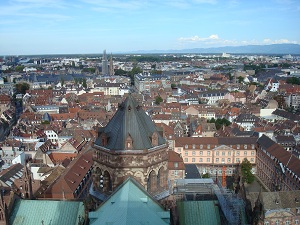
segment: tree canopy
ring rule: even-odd
[[[296,77],[289,77],[291,78],[287,78],[286,83],[293,84],[295,84],[300,85],[300,79]]]
[[[219,117],[216,121],[215,118],[211,118],[211,119],[207,121],[210,123],[215,123],[217,131],[218,130],[224,125],[224,126],[228,126],[232,123],[231,122],[224,118],[220,119]]]
[[[162,96],[157,96],[155,99],[155,104],[158,105],[164,100],[160,97]]]
[[[242,176],[244,181],[249,184],[253,182],[255,177],[254,176],[252,173],[252,164],[245,158],[241,164],[241,170]]]
[[[28,83],[24,82],[22,83],[17,83],[16,86],[17,93],[25,94],[27,89],[28,91],[30,87],[30,85]]]

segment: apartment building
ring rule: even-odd
[[[235,170],[236,166],[240,164],[245,158],[253,165],[253,173],[255,173],[256,157],[256,137],[180,137],[175,140],[175,152],[181,154],[185,164],[196,164],[199,170],[199,172],[203,174],[208,173],[214,176],[216,173],[221,175],[223,166],[226,166],[226,175],[231,175]]]
[[[162,74],[154,74],[148,75],[136,74],[134,78],[135,88],[140,92],[146,91],[150,91],[153,88],[163,87],[164,88],[171,88],[171,84],[170,77]]]
[[[217,104],[218,101],[225,99],[225,95],[229,92],[226,90],[210,90],[208,91],[202,92],[198,94],[198,96],[200,99],[204,99],[206,100],[208,105],[212,105]]]
[[[278,144],[268,137],[264,135],[258,139],[257,152],[257,175],[271,191],[281,191],[300,190],[300,169],[299,165],[300,163],[300,159],[298,158],[289,151],[285,150],[284,147]]]

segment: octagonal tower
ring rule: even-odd
[[[118,110],[110,121],[107,126],[99,129],[97,138],[94,144],[94,155],[93,157],[94,163],[93,184],[95,189],[101,192],[108,193],[112,191],[130,176],[139,182],[150,194],[154,195],[162,192],[168,189],[168,171],[167,167],[168,157],[167,151],[168,147],[166,142],[151,119],[133,97],[130,94],[119,106]]]

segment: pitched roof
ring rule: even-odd
[[[171,170],[185,170],[185,166],[183,160],[183,158],[179,155],[181,154],[179,154],[174,151],[168,151],[168,169]],[[176,168],[174,163],[178,163],[177,166]]]
[[[182,202],[178,202],[179,216],[180,220],[180,224],[191,225],[208,225],[213,224],[217,225],[221,224],[220,215],[218,206],[217,201],[180,201]]]
[[[105,133],[108,138],[108,142],[105,147],[112,150],[125,150],[125,140],[130,136],[133,140],[132,144],[134,149],[139,150],[148,149],[153,147],[152,143],[151,138],[155,131],[158,135],[158,145],[161,145],[165,143],[165,141],[158,132],[156,127],[154,123],[148,115],[144,111],[142,108],[132,96],[133,95],[129,95],[123,103],[119,105],[119,109],[118,110],[113,117],[105,127],[98,131],[101,133]],[[101,138],[100,136],[95,142],[96,145],[103,145]]]
[[[265,210],[283,209],[300,207],[300,190],[295,190],[297,191],[291,191],[271,192],[264,192],[260,193],[260,198],[263,204]]]
[[[24,225],[41,224],[43,220],[43,224],[48,224],[63,225],[67,224],[72,225],[77,225],[80,215],[82,219],[84,215],[84,207],[83,202],[69,201],[60,201],[38,200],[29,200],[17,199],[14,204],[10,218],[10,224],[20,224]]]
[[[90,224],[114,224],[123,225],[129,224],[133,225],[148,224],[152,224],[161,225],[170,223],[170,212],[165,210],[146,192],[144,188],[137,183],[133,178],[128,178],[98,209],[94,212],[89,213]]]
[[[268,137],[264,135],[263,135],[258,139],[257,143],[270,154],[276,158],[277,158],[280,163],[282,163],[285,169],[286,173],[288,171],[297,175],[299,181],[300,173],[300,169],[299,165],[300,161],[297,157],[290,152],[286,151],[282,146],[276,143]]]

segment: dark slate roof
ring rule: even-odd
[[[280,143],[285,142],[296,142],[295,138],[293,138],[295,137],[291,135],[285,136],[287,135],[280,135],[276,136],[276,141]]]
[[[264,148],[267,149],[276,143],[271,139],[265,135],[262,135],[257,141],[258,144]]]
[[[201,178],[200,174],[195,164],[185,164],[185,171],[186,173],[185,178],[188,179],[197,179]]]
[[[49,113],[45,112],[47,113],[44,113],[42,120],[45,121],[46,121],[50,122],[51,120],[51,115],[50,117]]]
[[[141,150],[148,149],[154,147],[152,144],[151,137],[155,131],[158,135],[158,145],[166,144],[163,138],[159,133],[154,123],[148,115],[144,111],[142,108],[132,96],[133,95],[129,95],[119,106],[118,110],[113,117],[109,122],[106,127],[99,129],[99,135],[103,132],[106,134],[108,142],[105,148],[112,150],[125,150],[125,142],[126,138],[130,135],[133,141],[133,150]],[[102,141],[100,135],[95,142],[96,145],[102,146]]]
[[[272,112],[272,114],[288,119],[294,121],[298,121],[300,120],[300,116],[284,110],[280,109],[276,109],[276,110]]]
[[[250,122],[253,123],[259,121],[259,118],[256,116],[252,114],[241,114],[234,120],[238,123]]]

